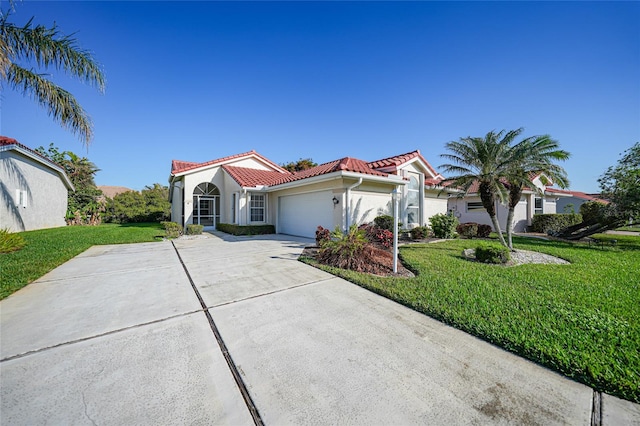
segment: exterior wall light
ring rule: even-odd
[[[335,205],[339,204],[339,199],[334,196],[332,200],[334,205]]]

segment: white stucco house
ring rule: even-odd
[[[65,216],[67,209],[68,191],[73,191],[74,187],[62,167],[15,140],[4,136],[0,136],[0,229],[7,229],[13,232],[65,226]]]
[[[557,201],[568,196],[567,192],[552,187],[552,182],[545,178],[549,185],[545,185],[541,179],[542,174],[533,177],[532,181],[536,186],[536,190],[525,188],[520,201],[514,211],[513,232],[527,232],[527,227],[531,225],[533,216],[537,214],[548,214],[563,213],[557,210]],[[493,225],[482,203],[478,193],[478,183],[474,183],[466,195],[462,196],[451,195],[448,200],[448,209],[459,219],[460,223],[474,222],[480,224]],[[502,230],[506,230],[506,222],[508,211],[508,206],[496,202],[496,213]]]
[[[562,190],[557,190],[560,192],[566,195],[566,196],[558,200],[556,207],[558,213],[572,213],[570,212],[579,213],[580,211],[580,206],[586,202],[595,201],[606,204],[610,202],[599,197],[599,194],[588,194],[580,191]]]
[[[292,173],[254,151],[238,154],[201,163],[173,160],[169,181],[172,221],[182,224],[201,224],[212,230],[219,223],[229,223],[241,225],[258,224],[274,224],[277,233],[314,238],[317,226],[333,229],[337,226],[345,230],[352,224],[368,223],[381,214],[393,214],[392,193],[397,188],[399,196],[400,219],[407,228],[425,224],[431,215],[447,212],[447,195],[438,184],[444,179],[417,150],[408,153],[374,161],[367,161],[346,157],[320,165],[308,170]]]

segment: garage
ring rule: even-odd
[[[315,231],[318,225],[328,228],[332,230],[334,227],[333,210],[334,208],[332,191],[320,191],[308,193],[284,196],[278,197],[278,233],[304,237],[315,238]]]

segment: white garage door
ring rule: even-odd
[[[295,195],[283,196],[279,197],[279,214],[278,218],[279,226],[278,232],[284,234],[313,238],[315,238],[315,231],[318,225],[334,230],[333,213],[334,205],[332,201],[333,195],[332,191],[320,191],[316,192]]]

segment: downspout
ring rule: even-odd
[[[348,187],[347,186],[346,193],[345,207],[346,213],[346,231],[347,233],[349,229],[351,224],[350,221],[350,191],[355,188],[361,185],[363,181],[363,177],[360,177],[358,181],[354,184]]]

